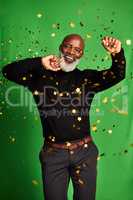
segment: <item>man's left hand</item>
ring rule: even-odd
[[[102,44],[106,50],[110,52],[112,54],[119,53],[121,50],[121,43],[118,39],[111,37],[106,36],[106,38],[105,36],[102,40]]]

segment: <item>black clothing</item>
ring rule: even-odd
[[[66,150],[56,148],[52,148],[46,145],[44,145],[44,147],[40,153],[40,159],[42,170],[43,185],[44,195],[44,199],[47,200],[67,200],[67,194],[69,182],[71,177],[74,190],[73,196],[73,200],[95,200],[96,189],[96,185],[97,167],[96,168],[98,152],[96,145],[92,142],[87,147],[81,146],[83,147],[79,147],[73,151]]]
[[[104,90],[111,87],[125,78],[125,61],[124,52],[122,48],[121,52],[112,57],[112,64],[111,68],[104,70],[100,71],[88,69],[82,71],[76,68],[76,69],[70,72],[65,72],[61,70],[56,72],[54,71],[44,69],[43,65],[41,63],[41,58],[30,58],[9,64],[3,68],[2,72],[6,78],[19,84],[28,87],[33,94],[33,95],[38,107],[42,124],[44,137],[46,140],[50,140],[54,142],[63,142],[81,139],[86,136],[90,134],[89,113],[90,108],[93,98],[96,93]]]

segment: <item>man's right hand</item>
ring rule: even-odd
[[[55,71],[57,71],[61,69],[59,65],[60,61],[60,58],[56,57],[58,56],[52,55],[48,55],[50,56],[42,57],[42,63],[45,69]]]

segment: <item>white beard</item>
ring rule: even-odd
[[[65,58],[64,60],[64,55],[62,52],[60,57],[62,60],[61,64],[60,62],[60,67],[63,71],[68,72],[73,71],[76,67],[80,60],[81,59],[76,59],[76,61],[75,61],[70,64],[66,63]]]

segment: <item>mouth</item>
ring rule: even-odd
[[[71,63],[75,61],[76,60],[72,57],[67,55],[62,56],[64,57],[64,59],[67,63]]]

